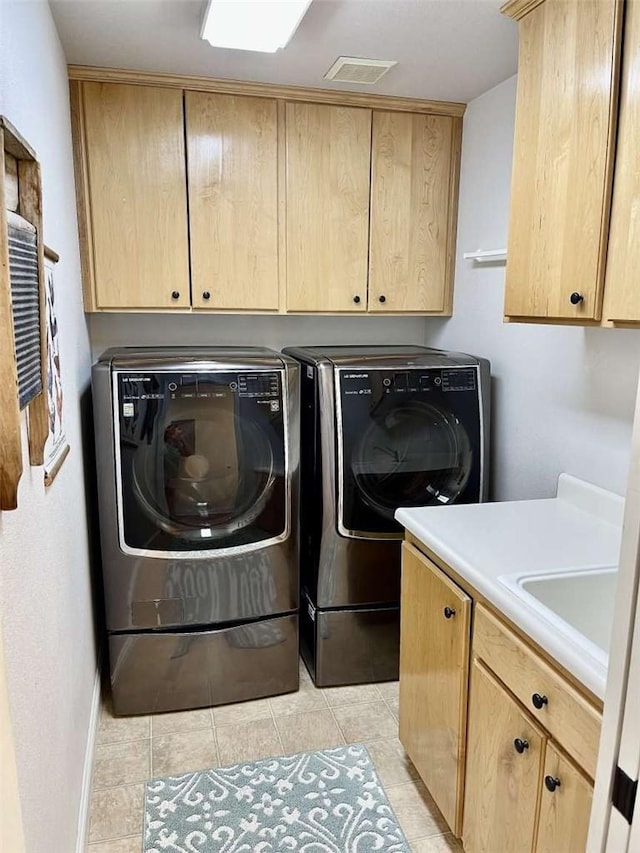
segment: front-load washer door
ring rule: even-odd
[[[393,516],[398,507],[465,503],[479,500],[481,473],[481,425],[477,367],[452,369],[370,370],[337,369],[338,419],[338,528],[341,535],[361,538],[400,537],[402,529]]]
[[[223,372],[135,372],[114,371],[113,390],[115,405],[116,464],[120,547],[127,553],[155,556],[191,556],[213,551],[228,553],[251,549],[284,539],[288,533],[288,492],[286,454],[286,401],[283,371]]]

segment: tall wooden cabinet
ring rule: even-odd
[[[640,151],[637,140],[640,129],[640,1],[634,0],[509,0],[502,10],[519,22],[520,44],[514,156],[504,315],[513,320],[632,326],[640,324],[640,289],[635,285],[640,258]]]
[[[85,280],[89,290],[89,306],[98,309],[143,309],[184,308],[190,305],[187,207],[182,95],[178,90],[94,82],[84,84],[77,97],[76,115],[83,128],[82,138],[78,140],[81,175],[77,175],[81,208],[89,225],[82,228]]]
[[[526,0],[511,0],[502,10],[519,20],[519,53],[517,103],[506,278],[505,313],[508,317],[570,321],[595,321],[600,319],[605,269],[616,121],[622,0]]]
[[[278,162],[278,132],[277,101],[272,99],[187,91],[185,95],[185,125],[187,150],[191,269],[194,308],[234,310],[277,310],[279,305]]]
[[[619,122],[606,276],[605,297],[603,317],[605,321],[615,323],[640,323],[640,288],[638,284],[638,272],[640,268],[640,146],[638,142],[640,135],[640,1],[628,0],[625,6],[624,50],[623,54]]]
[[[400,672],[400,738],[407,752],[430,791],[450,827],[460,835],[464,773],[464,736],[467,709],[467,676],[469,655],[471,599],[430,561],[411,546],[403,543]]]
[[[371,109],[288,102],[286,106],[286,169],[287,309],[298,312],[364,312],[367,307],[367,292],[371,123]]]

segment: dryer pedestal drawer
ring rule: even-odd
[[[211,631],[173,632],[110,635],[109,642],[114,712],[118,715],[147,714],[231,703],[270,696],[297,690],[299,679],[298,652],[298,614],[284,616]]]
[[[394,680],[399,676],[399,638],[400,624],[398,607],[355,610],[329,611],[315,611],[312,617],[308,602],[303,600],[301,608],[301,653],[317,686],[324,687]]]
[[[473,654],[484,661],[487,665],[519,700],[527,710],[578,762],[589,775],[594,779],[601,726],[601,713],[538,654],[489,611],[479,604],[475,609],[475,619],[473,637]]]

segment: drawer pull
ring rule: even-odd
[[[529,747],[529,743],[526,739],[516,738],[515,737],[514,742],[513,741],[515,750],[520,754],[523,754]]]
[[[575,306],[579,304],[584,301],[584,297],[581,293],[577,292],[573,292],[570,296],[570,300],[571,304]]]
[[[173,290],[171,294],[172,299],[176,300],[179,299],[180,295],[180,292],[176,290]]]
[[[443,613],[446,619],[450,619],[456,615],[456,610],[448,606],[446,606],[443,611]]]
[[[548,775],[544,779],[547,790],[554,793],[556,789],[561,786],[561,782],[559,778]]]
[[[360,296],[359,295],[355,295],[353,298],[353,302],[356,304],[359,304],[361,300]]]
[[[203,291],[203,292],[202,296],[204,300],[209,300],[211,296],[211,295],[210,291]]]
[[[547,696],[541,695],[538,693],[534,693],[531,698],[532,698],[532,702],[535,708],[539,710],[543,708],[544,706],[548,704],[548,700]]]

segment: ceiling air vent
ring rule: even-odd
[[[376,84],[388,70],[398,63],[393,61],[356,58],[352,57],[339,57],[323,78],[336,82],[367,84]]]

